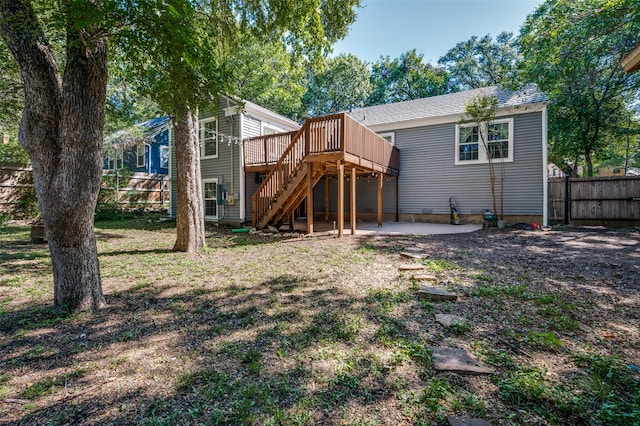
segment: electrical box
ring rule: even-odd
[[[235,198],[233,194],[229,193],[228,192],[227,198],[227,202],[229,206],[233,206],[235,203]]]
[[[227,186],[222,184],[218,184],[217,187],[217,204],[220,205],[225,205],[229,204],[228,199],[229,195],[227,190]]]

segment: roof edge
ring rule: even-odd
[[[377,132],[399,130],[436,125],[440,124],[457,123],[464,118],[465,113],[458,113],[439,116],[413,119],[409,120],[375,124],[369,126],[365,124],[369,129]],[[499,108],[496,112],[496,118],[500,118],[508,116],[527,114],[542,111],[547,106],[549,102],[542,102],[526,104],[513,107],[505,107]]]

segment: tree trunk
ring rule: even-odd
[[[185,108],[179,119],[174,116],[173,123],[175,134],[175,146],[177,177],[177,198],[176,221],[177,234],[174,251],[194,252],[205,246],[203,197],[201,184],[200,155],[197,134],[197,121],[191,109]]]
[[[93,224],[94,214],[102,173],[102,133],[107,77],[106,38],[93,36],[84,31],[68,31],[65,74],[61,76],[57,63],[29,1],[0,0],[0,31],[20,66],[25,89],[25,109],[20,126],[20,140],[32,161],[34,183],[50,249],[54,283],[54,303],[56,307],[71,310],[99,309],[106,305],[101,286],[98,257]],[[90,2],[83,7],[95,7]]]
[[[592,178],[593,174],[593,164],[591,158],[591,154],[590,150],[585,149],[585,154],[584,152],[586,167],[587,165],[587,176]]]

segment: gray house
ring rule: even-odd
[[[490,87],[417,100],[358,109],[354,111],[309,119],[300,127],[294,122],[249,102],[242,113],[235,103],[226,98],[221,99],[217,115],[206,114],[200,117],[200,141],[202,149],[202,173],[206,220],[250,224],[258,227],[306,218],[307,232],[313,232],[314,220],[336,221],[339,235],[343,232],[346,217],[353,232],[358,221],[377,220],[380,226],[384,220],[401,221],[450,222],[450,197],[454,197],[463,222],[482,222],[483,212],[492,209],[487,153],[479,142],[479,132],[488,132],[471,124],[461,124],[467,101],[479,95],[495,95],[498,100],[496,119],[490,127],[492,145],[500,144],[504,158],[504,208],[506,221],[547,223],[547,140],[546,97],[532,85],[516,92]],[[172,166],[171,175],[173,194],[171,212],[175,215],[175,170]]]
[[[247,138],[293,131],[297,131],[300,127],[296,122],[253,103],[244,100],[244,107],[240,107],[238,103],[226,97],[220,97],[215,112],[205,111],[199,115],[199,138],[201,150],[201,165],[202,189],[204,198],[205,220],[210,222],[243,223],[247,222],[247,207],[249,211],[249,221],[251,217],[251,196],[258,184],[255,180],[247,181],[247,175],[244,171],[244,157],[242,141]],[[171,194],[169,212],[170,216],[175,217],[176,211],[176,198],[175,140],[172,128],[170,133],[171,159],[169,176]]]
[[[396,195],[392,189],[382,197],[388,200],[397,197],[398,220],[405,221],[449,222],[450,212],[449,198],[454,196],[459,211],[465,222],[480,222],[484,211],[492,208],[487,154],[478,139],[478,131],[487,131],[470,124],[459,124],[464,116],[465,104],[477,95],[496,96],[499,102],[493,129],[491,143],[500,143],[504,149],[504,207],[505,219],[510,222],[547,223],[547,118],[546,107],[547,97],[532,84],[519,91],[511,92],[495,86],[416,100],[357,109],[350,114],[353,118],[387,139],[400,150],[400,163]],[[391,213],[392,203],[385,203],[385,213]],[[500,161],[494,158],[494,170],[500,170]],[[499,200],[499,177],[496,181],[496,194]]]

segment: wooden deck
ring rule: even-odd
[[[351,224],[355,224],[355,177],[360,174],[374,175],[378,176],[378,216],[381,224],[382,210],[381,196],[383,175],[399,176],[399,150],[387,141],[346,114],[342,113],[307,120],[299,131],[252,138],[244,141],[244,163],[246,172],[267,173],[266,177],[252,197],[252,221],[254,226],[262,228],[272,223],[277,224],[289,218],[297,206],[306,198],[308,206],[313,206],[313,187],[324,176],[336,176],[338,180],[338,218],[340,235],[345,217],[340,217],[344,209],[344,181],[345,173],[350,173],[352,178]],[[309,233],[313,232],[313,208],[308,218]]]

